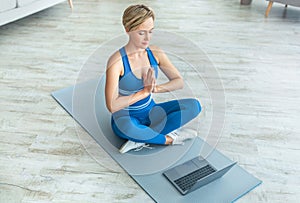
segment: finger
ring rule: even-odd
[[[148,78],[148,74],[147,73],[143,73],[142,76],[144,83],[146,82]]]
[[[148,71],[148,73],[153,73],[154,70],[151,68],[149,68]]]
[[[151,72],[148,70],[147,73],[147,79],[150,80],[151,80],[152,76]]]
[[[148,71],[152,79],[154,76],[154,70],[151,68],[150,67]]]
[[[151,73],[150,69],[148,69],[147,74],[148,77]]]

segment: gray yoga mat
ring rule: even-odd
[[[233,202],[241,197],[259,185],[261,181],[236,164],[232,169],[221,178],[195,191],[183,196],[172,186],[162,174],[166,169],[200,155],[200,148],[207,144],[199,137],[187,142],[181,146],[155,146],[151,149],[143,149],[140,151],[131,151],[125,154],[120,154],[118,150],[125,141],[114,134],[110,126],[110,121],[111,117],[105,106],[104,90],[105,78],[103,77],[91,80],[66,88],[53,92],[52,95],[61,106],[77,121],[116,162],[145,190],[156,202],[195,202],[199,203],[216,202]],[[211,149],[211,153],[205,158],[217,168],[227,165],[233,161],[215,149]]]

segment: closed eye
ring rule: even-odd
[[[152,27],[152,29],[148,31],[146,30],[141,30],[137,33],[140,35],[145,35],[145,33],[149,32],[149,34],[152,34],[153,32],[154,27],[153,29]]]

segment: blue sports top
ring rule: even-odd
[[[127,96],[135,93],[143,89],[144,88],[143,79],[137,78],[132,71],[129,62],[128,57],[126,53],[125,47],[123,47],[119,50],[122,57],[122,60],[124,69],[124,73],[123,75],[119,77],[119,94],[122,95]],[[140,110],[147,107],[151,102],[152,100],[152,95],[150,94],[149,96],[123,109],[128,110]],[[157,79],[158,71],[158,64],[152,52],[149,48],[146,48],[146,49],[149,61],[152,68],[154,68],[155,72],[155,76]]]

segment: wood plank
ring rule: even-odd
[[[51,92],[74,84],[82,70],[83,65],[100,45],[124,32],[120,21],[122,13],[129,3],[121,0],[113,1],[79,0],[74,2],[73,12],[63,3],[13,23],[0,27],[0,127],[0,202],[111,202],[154,202],[151,198],[140,188],[78,124],[49,96]],[[217,69],[225,90],[226,102],[226,110],[225,125],[217,145],[218,149],[256,176],[263,180],[263,184],[239,200],[239,202],[297,202],[300,197],[299,123],[300,117],[300,56],[300,45],[299,8],[291,7],[285,10],[275,4],[272,8],[272,16],[264,18],[267,1],[253,1],[251,6],[240,6],[239,1],[191,1],[167,0],[165,1],[146,1],[156,12],[156,29],[168,31],[192,41],[203,52],[192,54],[188,57],[193,61],[199,60],[198,71],[202,78],[176,57],[172,57],[201,101],[204,107],[200,120],[199,136],[205,138],[210,126],[210,118],[212,109],[209,90],[205,86],[204,81],[218,76],[205,75],[207,58]],[[106,60],[99,56],[99,61],[92,61],[91,72],[84,73],[86,78],[103,75]],[[156,97],[162,100],[171,96],[167,94]],[[182,45],[174,43],[170,46],[180,47]]]

